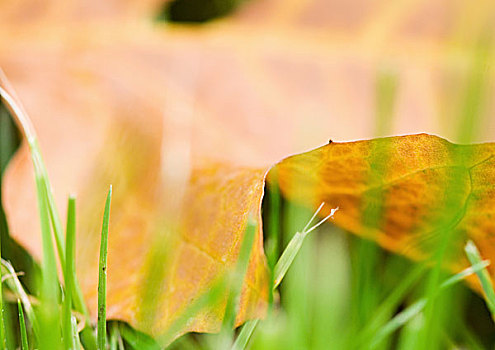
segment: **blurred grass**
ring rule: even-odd
[[[476,272],[484,293],[486,302],[489,309],[492,315],[492,319],[495,319],[495,294],[493,284],[487,269],[477,271]],[[481,257],[478,249],[470,239],[465,246],[465,251],[469,261],[473,266],[481,263]]]

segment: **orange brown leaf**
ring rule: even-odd
[[[467,239],[473,240],[487,259],[493,256],[495,225],[493,221],[495,169],[495,145],[490,143],[474,145],[457,145],[435,136],[424,134],[408,136],[344,143],[332,143],[310,152],[288,158],[277,164],[277,179],[282,192],[290,200],[315,208],[324,201],[331,207],[340,207],[334,218],[334,223],[346,230],[376,241],[383,247],[414,259],[429,259],[438,245],[442,230],[447,230],[453,245],[448,254],[450,260],[445,264],[456,271],[470,266],[462,251]],[[377,217],[370,221],[366,216],[372,206],[380,207],[379,212],[373,212]],[[376,173],[377,163],[384,161],[382,172]],[[269,174],[269,183],[274,177]],[[493,267],[488,267],[493,274]]]

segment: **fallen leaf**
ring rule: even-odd
[[[438,246],[442,233],[447,230],[452,244],[444,263],[456,272],[470,265],[462,251],[467,239],[472,239],[481,250],[483,257],[490,259],[494,256],[493,220],[495,168],[495,144],[457,145],[435,136],[424,134],[344,143],[332,143],[312,151],[285,159],[276,165],[276,175],[268,174],[268,182],[278,182],[283,194],[292,201],[314,208],[324,201],[328,205],[321,215],[326,215],[332,207],[339,207],[339,211],[334,215],[334,223],[348,231],[376,241],[388,250],[417,260],[430,258]],[[366,217],[370,207],[381,207],[374,212],[378,216],[371,221]],[[375,171],[379,162],[384,162],[381,173]],[[479,289],[478,281],[473,278],[471,282]],[[489,266],[492,276],[495,270]]]
[[[74,191],[78,196],[77,270],[92,315],[96,311],[97,249],[104,193],[111,182],[114,186],[108,265],[108,317],[127,321],[138,328],[150,332],[139,320],[140,290],[145,275],[146,260],[154,235],[169,227],[170,218],[180,217],[173,243],[173,255],[159,303],[161,312],[154,333],[162,332],[191,300],[197,297],[219,273],[234,264],[248,216],[259,219],[265,172],[273,162],[331,139],[369,138],[374,135],[375,81],[383,67],[396,73],[400,81],[393,135],[423,131],[438,133],[456,124],[436,117],[452,98],[451,86],[464,80],[470,69],[470,57],[452,52],[446,43],[453,35],[447,23],[454,22],[465,9],[437,1],[427,5],[414,1],[405,6],[373,5],[357,0],[346,5],[327,1],[253,2],[234,17],[202,28],[151,24],[150,18],[157,4],[153,2],[82,2],[40,1],[37,7],[27,1],[0,4],[0,63],[27,110],[38,133],[59,208],[64,212],[67,195]],[[314,200],[343,201],[334,222],[353,232],[365,234],[359,216],[359,191],[365,183],[367,161],[355,151],[355,164],[345,163],[357,173],[343,173],[344,166],[330,171],[340,176],[320,178],[316,176],[326,163],[318,161],[318,152],[346,147],[363,147],[363,157],[369,150],[365,144],[334,144],[280,163],[282,189],[288,197],[313,206]],[[25,143],[11,163],[3,181],[3,199],[12,235],[35,256],[40,259],[40,242],[31,165]],[[257,235],[237,322],[264,315],[268,283],[260,226]],[[386,230],[372,229],[381,245],[400,253],[415,231],[420,216],[435,209],[417,202],[406,209],[412,211],[407,220],[395,221],[398,208],[390,204]],[[456,148],[427,135],[422,142],[406,143],[410,152],[429,145],[435,152],[423,160],[404,151],[396,161],[412,162],[410,170],[448,161],[436,153]],[[219,307],[200,314],[181,331],[217,331],[223,308]],[[316,192],[320,197],[297,195],[284,182],[293,176],[310,193]],[[335,180],[353,186],[347,196],[332,193],[327,186]],[[414,176],[407,185],[415,188],[425,201],[434,197]],[[478,137],[487,141],[495,136],[493,117]],[[288,166],[299,161],[309,177],[303,180]],[[422,253],[413,247],[408,256]]]
[[[107,318],[124,320],[144,331],[162,333],[191,302],[204,292],[228,267],[234,265],[248,218],[254,218],[258,223],[258,229],[242,295],[238,323],[250,318],[263,316],[268,296],[268,281],[267,268],[263,251],[260,211],[266,169],[245,168],[216,163],[193,169],[183,201],[185,204],[172,226],[166,222],[171,219],[165,209],[178,191],[161,192],[160,163],[160,132],[154,134],[161,126],[130,119],[111,129],[105,145],[94,161],[96,168],[82,180],[78,189],[79,220],[78,224],[76,265],[79,279],[91,313],[95,316],[97,296],[98,247],[101,212],[96,209],[101,201],[97,193],[110,183],[115,187],[108,250],[108,283]],[[4,176],[5,209],[9,214],[11,234],[39,259],[40,235],[25,236],[16,234],[35,229],[36,223],[26,217],[27,212],[15,209],[19,205],[26,207],[32,189],[33,171],[25,142]],[[144,304],[141,298],[148,266],[147,261],[157,231],[171,227],[177,229],[167,236],[167,258],[169,262],[159,300],[152,301],[160,316],[152,329],[138,317]],[[206,310],[179,332],[194,331],[217,331],[222,319],[224,305]],[[84,151],[70,166],[65,160],[65,152],[48,154],[45,161],[52,170],[51,164],[63,162],[65,171],[84,172]],[[79,129],[73,129],[67,136],[78,140]],[[82,138],[72,147],[85,148],[86,139]],[[52,179],[53,183],[61,185],[56,174]],[[34,218],[36,207],[28,208]]]

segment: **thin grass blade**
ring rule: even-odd
[[[377,332],[371,341],[370,345],[370,349],[375,349],[383,341],[391,335],[398,329],[403,326],[421,313],[429,301],[430,303],[432,298],[422,298],[417,301],[396,315]],[[480,262],[458,273],[442,282],[434,297],[438,296],[444,290],[463,280],[468,276],[483,270],[486,269],[488,262],[484,261],[480,261]]]
[[[22,105],[18,103],[15,98],[0,86],[0,97],[2,101],[11,113],[12,117],[16,120],[27,140],[29,146],[34,167],[35,177],[42,179],[41,184],[46,194],[46,199],[50,221],[52,225],[60,264],[62,271],[65,271],[65,247],[63,237],[61,221],[58,212],[48,176],[42,157],[35,130],[27,114]],[[82,292],[76,277],[74,275],[74,282],[73,301],[76,310],[85,316],[87,325],[91,324],[89,312],[84,300]],[[85,339],[87,350],[92,350],[96,349],[96,339],[94,333],[91,329],[87,327],[82,334]]]
[[[274,268],[274,280],[273,289],[276,289],[279,285],[287,272],[289,268],[292,264],[300,249],[307,234],[315,229],[322,224],[327,220],[334,215],[338,208],[332,209],[329,215],[313,226],[314,227],[309,228],[309,225],[314,219],[325,203],[322,203],[318,209],[305,227],[302,232],[296,232],[296,233],[286,247]]]
[[[69,197],[68,206],[66,237],[66,268],[64,272],[65,289],[63,309],[63,337],[66,350],[67,349],[75,349],[72,322],[72,293],[74,289],[75,259],[75,238],[76,224],[75,197]]]
[[[18,310],[19,320],[20,330],[21,346],[21,350],[28,350],[29,348],[26,328],[24,315],[21,302],[22,301],[18,300]]]
[[[422,264],[419,265],[410,272],[393,291],[380,305],[375,311],[373,317],[357,337],[354,344],[359,344],[358,347],[364,346],[373,335],[386,323],[387,319],[397,307],[404,298],[406,294],[410,289],[424,274],[426,269],[426,265]]]
[[[50,220],[47,207],[46,192],[46,188],[41,177],[36,177],[38,204],[40,219],[42,239],[42,249],[43,253],[42,268],[41,299],[40,311],[41,321],[40,323],[42,336],[39,339],[39,345],[40,349],[45,350],[62,349],[60,333],[60,328],[61,322],[58,310],[59,285],[54,250],[52,243],[50,224]]]
[[[275,265],[274,271],[273,286],[272,290],[276,289],[279,285],[293,262],[303,243],[304,239],[308,233],[314,230],[335,214],[338,208],[332,209],[329,215],[311,227],[309,227],[312,222],[325,204],[323,202],[318,208],[306,225],[302,233],[298,231],[291,240]],[[236,350],[245,349],[260,320],[252,320],[247,322],[243,325],[239,334],[232,348]]]
[[[296,232],[284,251],[281,256],[279,260],[275,266],[274,273],[274,280],[273,289],[277,288],[286,274],[289,268],[292,264],[296,256],[300,249],[305,238],[307,234],[306,233]]]
[[[31,302],[29,297],[24,288],[20,282],[14,269],[10,263],[2,259],[1,261],[3,272],[4,279],[8,274],[8,277],[5,281],[6,285],[15,293],[16,297],[20,299],[22,303],[26,313],[29,321],[33,328],[34,334],[37,338],[39,335],[39,324]]]
[[[243,326],[232,348],[234,350],[241,350],[246,349],[250,339],[256,328],[259,323],[259,319],[255,319],[257,320],[251,320],[246,322]]]
[[[110,209],[112,193],[112,186],[110,186],[107,196],[104,213],[101,235],[100,249],[99,270],[98,293],[98,313],[97,332],[98,350],[106,350],[106,293],[107,271],[107,260],[108,240]]]
[[[6,349],[7,347],[6,336],[5,331],[4,314],[5,316],[3,301],[3,289],[2,284],[4,283],[0,283],[0,348],[2,349]],[[1,268],[0,270],[0,280],[2,279]],[[1,243],[0,245],[0,250],[1,248]]]
[[[476,273],[481,285],[484,292],[485,300],[490,311],[493,319],[495,320],[495,294],[490,276],[486,268],[483,269],[476,272]],[[468,241],[465,247],[465,251],[469,261],[473,266],[480,263],[482,259],[478,250],[476,246],[472,241]]]
[[[130,345],[132,349],[139,350],[159,350],[160,348],[154,340],[148,336],[135,330],[128,326],[124,324],[119,324],[119,332],[126,342]]]
[[[72,342],[74,345],[76,350],[77,349],[83,349],[79,336],[78,326],[77,324],[77,320],[74,315],[71,317],[72,333],[72,337],[73,337]],[[87,344],[86,346],[86,350],[88,348]],[[85,328],[86,330],[89,328]]]

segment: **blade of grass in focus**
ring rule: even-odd
[[[21,350],[28,350],[29,348],[28,344],[27,333],[22,305],[20,300],[18,300],[18,310],[19,320],[20,330],[21,346]]]
[[[62,349],[60,330],[61,323],[58,304],[59,296],[59,287],[56,264],[52,241],[49,216],[46,199],[46,188],[41,177],[36,176],[38,204],[40,218],[42,241],[42,250],[43,254],[42,265],[41,297],[40,314],[40,331],[39,346],[41,350],[49,350]]]
[[[107,256],[110,210],[112,191],[112,187],[111,185],[107,195],[105,206],[101,235],[100,250],[99,268],[98,291],[98,311],[97,334],[98,346],[99,350],[106,350],[106,293],[107,271]]]
[[[60,264],[62,271],[65,271],[65,248],[60,217],[57,210],[46,168],[43,161],[35,130],[31,122],[23,108],[6,90],[0,87],[0,96],[5,105],[10,111],[14,119],[16,119],[26,138],[31,154],[36,179],[40,179],[37,183],[37,187],[43,187],[43,192],[45,196],[43,200],[46,204],[49,221],[48,226],[52,225],[55,240]],[[87,307],[84,300],[83,295],[75,275],[74,276],[74,285],[73,298],[75,309],[85,316],[87,328],[83,330],[82,335],[85,340],[85,344],[88,350],[92,350],[96,349],[96,339],[94,333],[90,327],[91,321]],[[40,192],[41,188],[36,191]]]
[[[71,196],[68,201],[68,207],[66,237],[66,268],[64,272],[65,290],[63,306],[63,323],[62,321],[64,343],[66,349],[75,349],[74,337],[78,335],[73,335],[72,318],[72,292],[74,288],[75,260],[75,241],[76,221],[75,198]]]
[[[14,269],[10,263],[2,259],[1,262],[2,268],[2,272],[3,276],[9,275],[8,277],[4,282],[15,294],[18,299],[20,299],[26,312],[27,317],[33,329],[35,337],[38,339],[40,334],[40,326],[29,297],[23,287]]]

